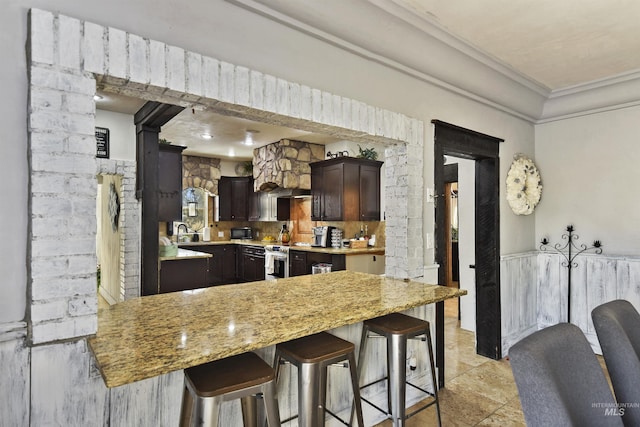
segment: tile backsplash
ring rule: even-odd
[[[313,239],[312,227],[319,226],[332,226],[343,231],[343,239],[349,239],[360,233],[361,228],[367,232],[369,236],[376,235],[375,247],[385,247],[385,221],[366,221],[362,222],[352,221],[340,221],[332,222],[311,220],[311,198],[302,198],[300,199],[292,199],[290,220],[273,222],[261,221],[220,221],[210,223],[210,231],[211,241],[226,241],[230,239],[230,230],[234,227],[251,227],[254,231],[254,239],[260,240],[269,235],[277,239],[283,224],[286,224],[291,236],[291,242],[312,243]],[[160,236],[166,236],[166,226],[163,222],[160,227]],[[202,242],[202,231],[199,238]]]

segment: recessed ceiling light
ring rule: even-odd
[[[212,135],[208,133],[202,133],[201,136],[201,138],[209,140],[210,139],[212,139]]]
[[[245,133],[245,137],[244,144],[248,146],[250,146],[254,144],[254,134],[256,134],[260,132],[256,130],[247,130]]]

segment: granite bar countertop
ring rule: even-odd
[[[147,296],[129,300],[98,310],[98,331],[88,342],[107,387],[115,387],[249,351],[394,312],[400,312],[411,308],[465,295],[465,290],[350,271],[337,271],[332,273],[220,286],[194,290]]]
[[[163,256],[159,257],[159,261],[179,260],[184,259],[207,258],[212,257],[212,254],[182,248],[178,248],[177,254],[174,256]]]
[[[348,248],[335,249],[331,247],[316,247],[304,245],[298,245],[292,244],[287,246],[292,250],[333,254],[356,255],[366,254],[377,255],[385,255],[385,247]],[[217,245],[232,244],[258,246],[264,246],[268,245],[283,246],[282,244],[274,241],[254,240],[238,240],[214,241],[185,242],[179,243],[179,247],[190,248],[197,248],[198,246],[209,245]]]

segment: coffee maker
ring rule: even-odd
[[[317,247],[327,247],[331,246],[331,231],[336,227],[326,226],[320,226],[316,227],[312,227],[313,235],[314,235],[313,240],[312,246]]]

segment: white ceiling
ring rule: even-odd
[[[427,20],[437,23],[444,29],[530,78],[553,90],[601,79],[640,69],[640,1],[633,0],[413,0],[390,0]]]
[[[227,116],[204,110],[186,108],[161,128],[160,138],[165,139],[176,145],[187,146],[183,154],[237,160],[247,160],[253,158],[253,149],[284,139],[292,139],[321,144],[325,144],[337,141],[335,137],[258,122],[232,116]],[[98,94],[103,98],[96,103],[98,109],[133,115],[144,105],[145,101],[119,94],[99,90]],[[252,131],[252,137],[254,144],[250,146],[245,145],[246,131]],[[208,139],[203,138],[202,134],[208,134],[212,137]]]
[[[391,14],[395,14],[391,6],[398,7],[423,22],[436,26],[455,38],[552,91],[640,70],[640,1],[633,0],[358,0],[379,6]],[[336,140],[327,136],[225,116],[206,111],[186,109],[163,127],[161,137],[187,147],[186,154],[225,158],[251,159],[254,148],[286,138],[325,144]],[[313,0],[291,2],[287,0],[255,0],[275,7],[276,4],[294,16],[328,20],[333,9],[329,4],[320,19],[316,9],[324,7]],[[104,92],[105,99],[98,103],[98,108],[132,114],[138,110],[144,101]],[[252,148],[243,144],[246,130],[258,130],[254,135],[255,144]],[[207,132],[214,137],[206,141],[200,136]],[[337,35],[343,27],[333,27]],[[245,3],[252,0],[236,0]]]
[[[234,159],[252,159],[255,148],[285,139],[292,139],[321,144],[336,141],[336,138],[294,129],[257,122],[230,116],[225,116],[208,111],[191,110],[187,108],[166,124],[162,128],[160,137],[188,148],[182,152],[187,155]],[[253,146],[245,145],[246,131],[252,131]],[[202,138],[203,133],[211,135],[211,139]]]

